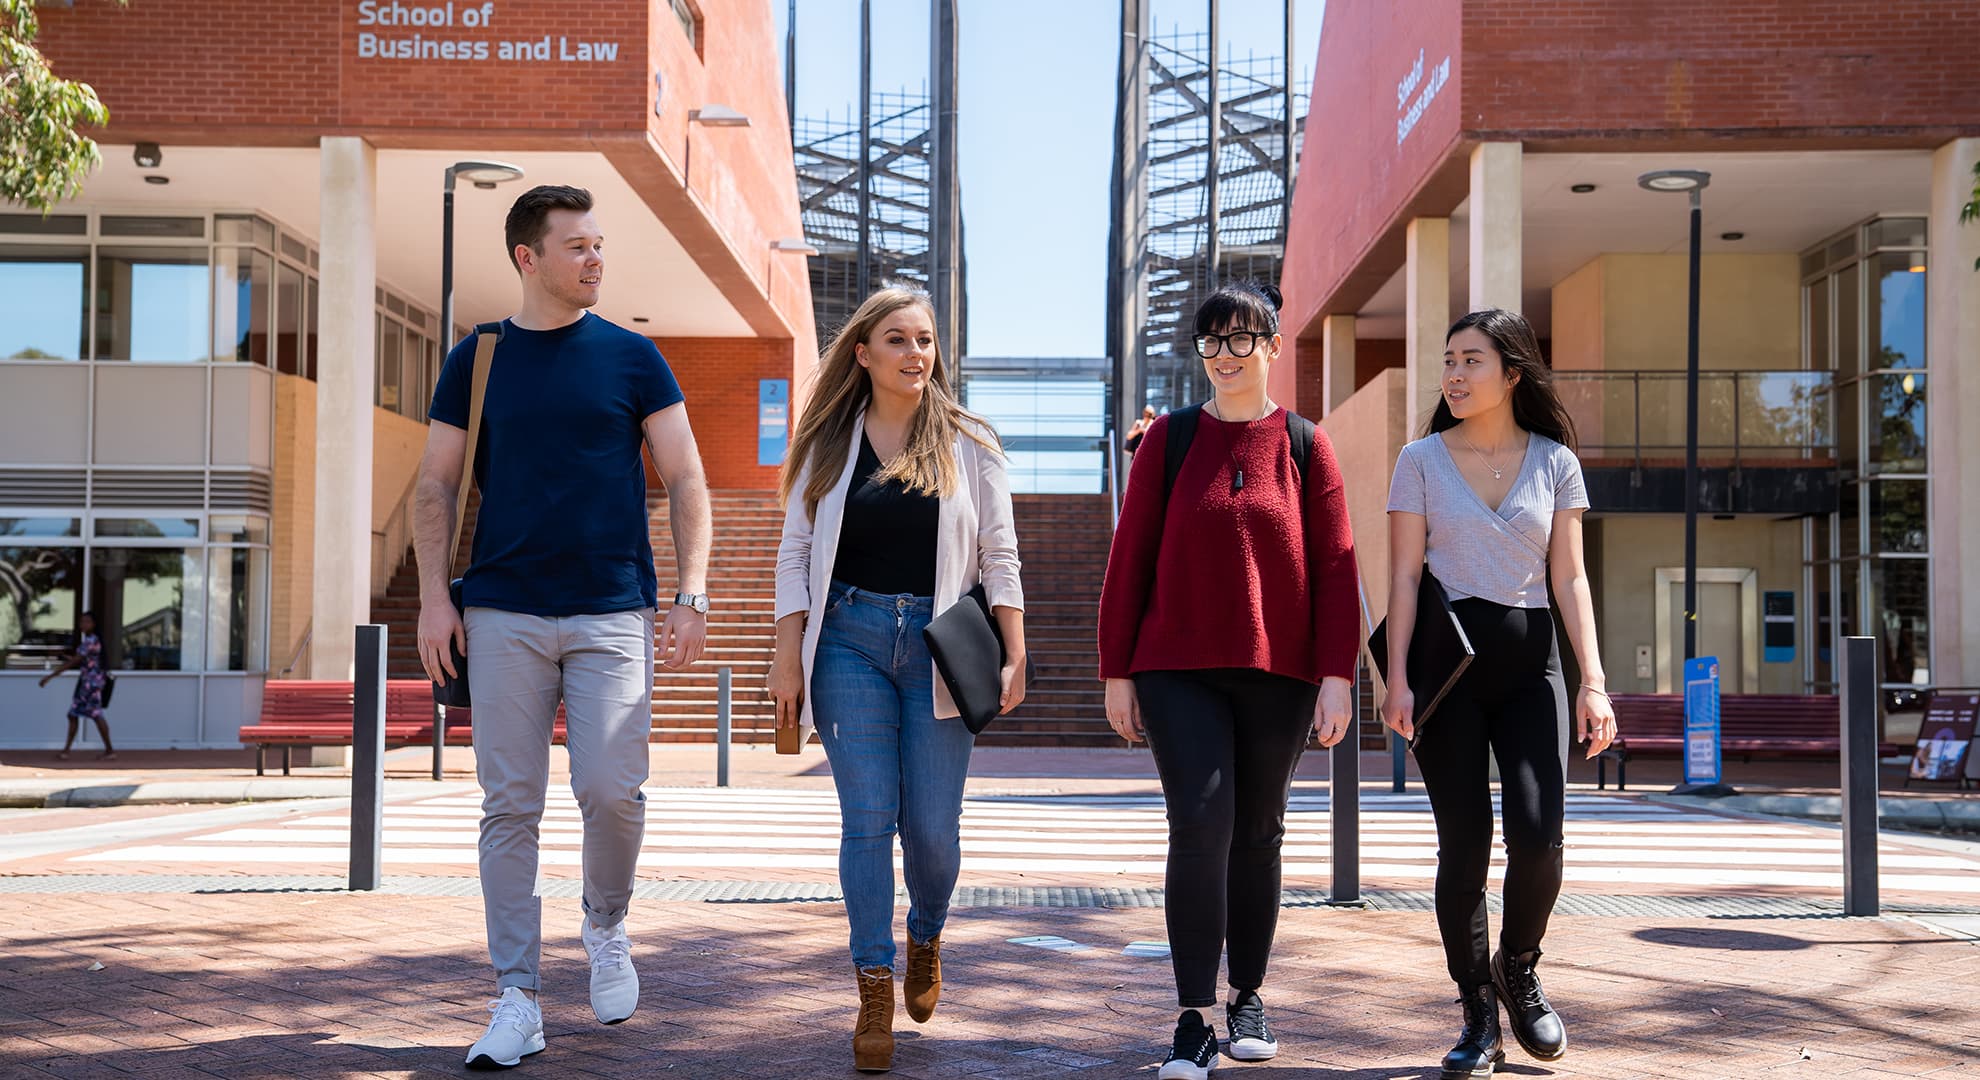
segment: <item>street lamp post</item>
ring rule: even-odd
[[[1639,185],[1650,191],[1688,193],[1690,206],[1686,408],[1685,517],[1684,660],[1696,657],[1697,603],[1697,546],[1699,407],[1700,368],[1699,351],[1700,258],[1702,217],[1701,192],[1710,182],[1710,173],[1696,170],[1662,170],[1645,173],[1638,178]]]
[[[443,191],[443,230],[441,272],[441,323],[440,340],[444,342],[443,356],[454,345],[454,299],[453,276],[454,225],[454,196],[457,179],[465,179],[478,189],[492,189],[499,184],[523,178],[524,172],[519,166],[493,161],[462,161],[449,166],[445,171]]]

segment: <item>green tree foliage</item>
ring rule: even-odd
[[[79,131],[81,127],[106,125],[109,113],[88,84],[57,78],[33,43],[39,31],[35,0],[0,0],[0,202],[13,201],[45,211],[79,191],[84,177],[101,162],[95,142]]]

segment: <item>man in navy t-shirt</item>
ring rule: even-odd
[[[475,337],[451,350],[434,391],[415,516],[421,588],[419,655],[436,682],[455,676],[450,649],[472,658],[473,739],[483,799],[479,859],[490,955],[499,980],[489,1030],[467,1053],[470,1068],[510,1067],[545,1046],[538,1002],[541,904],[536,894],[539,831],[557,706],[564,702],[573,791],[583,813],[583,941],[591,963],[591,1004],[600,1022],[618,1023],[633,1013],[640,992],[624,924],[643,836],[657,600],[641,448],[646,446],[667,489],[681,586],[661,627],[664,664],[679,669],[697,660],[705,642],[710,509],[704,474],[680,388],[653,341],[587,312],[599,298],[604,245],[588,191],[544,185],[521,195],[508,214],[505,239],[524,288],[521,309],[503,323],[486,379],[474,473],[482,498],[463,587],[464,621],[449,596],[450,551],[470,424]]]

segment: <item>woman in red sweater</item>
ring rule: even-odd
[[[1350,682],[1358,644],[1355,560],[1341,474],[1325,435],[1268,398],[1267,371],[1281,351],[1276,288],[1234,283],[1218,289],[1196,313],[1194,342],[1215,393],[1210,402],[1155,420],[1134,458],[1100,600],[1099,645],[1109,723],[1127,740],[1149,740],[1163,785],[1170,827],[1165,906],[1181,1013],[1159,1080],[1203,1080],[1218,1062],[1218,1042],[1210,1020],[1220,955],[1228,944],[1230,993],[1225,1007],[1231,1057],[1246,1061],[1266,1060],[1278,1052],[1259,998],[1280,905],[1280,851],[1292,774],[1312,730],[1329,747],[1346,735],[1351,717]],[[1171,439],[1189,441],[1178,468],[1170,474]]]

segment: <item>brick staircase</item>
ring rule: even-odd
[[[1013,714],[1000,719],[979,738],[980,746],[1072,746],[1119,745],[1119,741],[1105,721],[1103,684],[1098,680],[1097,645],[1098,601],[1112,535],[1109,502],[1105,495],[1055,495],[1021,494],[1013,497],[1026,599],[1026,640],[1036,666],[1036,680],[1027,690],[1026,702]]]
[[[1105,496],[1021,495],[1014,498],[1027,598],[1027,640],[1039,675],[1022,707],[984,733],[983,745],[1106,745],[1116,740],[1104,720],[1104,693],[1096,677],[1095,626],[1099,590],[1112,533]],[[711,494],[715,543],[710,572],[709,642],[700,664],[682,673],[656,667],[652,741],[712,741],[716,721],[719,668],[732,670],[732,732],[736,742],[771,742],[774,719],[764,686],[774,646],[774,571],[783,517],[772,492],[718,491]],[[419,583],[410,557],[372,608],[372,618],[387,625],[391,677],[422,678],[415,642]],[[663,611],[677,587],[667,498],[658,492],[650,498],[651,534]],[[479,502],[471,504],[464,536],[470,536]],[[466,539],[455,572],[466,567]]]

